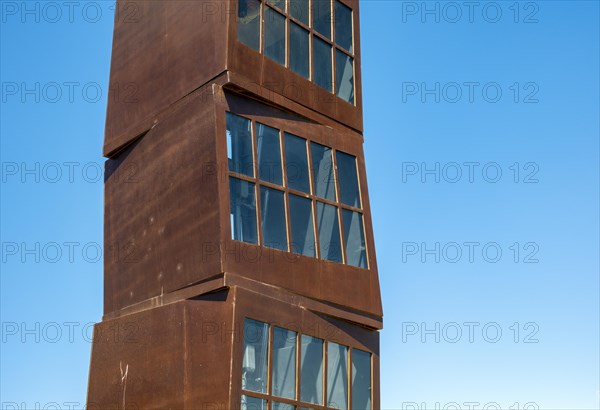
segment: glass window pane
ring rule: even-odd
[[[344,209],[342,211],[344,234],[344,247],[346,254],[346,264],[363,268],[367,268],[366,253],[366,248],[364,238],[362,214]]]
[[[232,239],[255,244],[258,243],[256,216],[256,211],[255,188],[254,184],[237,178],[229,177],[230,195],[230,218],[232,234]]]
[[[341,250],[339,232],[339,225],[337,208],[334,206],[318,202],[316,207],[320,248],[320,258],[336,262],[342,262]]]
[[[335,183],[333,170],[332,149],[328,147],[315,143],[311,143],[311,149],[313,173],[314,191],[317,196],[334,201],[336,200]]]
[[[280,134],[278,129],[273,128],[257,123],[257,145],[259,172],[259,179],[283,186],[282,175],[282,170],[280,144]]]
[[[297,408],[294,406],[289,404],[276,402],[272,402],[272,410],[294,410]]]
[[[249,176],[254,176],[253,167],[252,139],[251,128],[251,121],[247,119],[228,112],[226,116],[228,166],[230,171],[235,172]]]
[[[347,205],[359,208],[361,207],[360,195],[357,174],[356,157],[336,150],[336,160],[338,172],[338,177],[340,193],[340,198],[341,202]]]
[[[347,6],[336,0],[335,3],[335,43],[352,53],[353,52],[352,29],[352,10]]]
[[[272,387],[273,395],[293,399],[295,398],[296,376],[296,332],[276,327],[275,326],[273,337],[273,376],[272,374],[273,383]]]
[[[265,55],[282,65],[285,65],[285,17],[279,13],[266,6],[265,10],[264,25],[265,23],[264,32],[264,51]]]
[[[347,400],[348,393],[347,389],[348,385],[347,383],[348,377],[347,359],[348,348],[339,344],[328,342],[328,356],[327,387],[328,397],[327,402],[327,406],[344,410],[348,409]]]
[[[290,0],[290,15],[308,26],[309,24],[309,0]]]
[[[319,39],[315,36],[313,36],[313,77],[316,84],[331,92],[332,91],[332,50],[331,45]]]
[[[260,0],[238,0],[238,11],[237,22],[238,40],[244,44],[260,52]]]
[[[263,245],[269,247],[286,251],[288,250],[287,241],[284,194],[282,191],[272,189],[265,187],[261,187],[261,216],[263,239]]]
[[[354,88],[353,65],[353,59],[342,52],[336,49],[336,95],[349,103],[354,104]]]
[[[242,395],[241,404],[241,410],[267,410],[267,401],[265,400],[249,396]]]
[[[286,133],[285,136],[285,145],[286,165],[287,181],[289,188],[290,188],[310,194],[310,181],[308,171],[308,162],[307,155],[306,140],[302,138]]]
[[[284,11],[285,11],[286,1],[284,0],[267,0],[267,3],[275,6]]]
[[[254,391],[262,393],[266,393],[267,389],[267,371],[268,349],[268,333],[269,325],[265,323],[256,321],[251,319],[245,319],[244,324],[244,350],[242,372],[242,389]]]
[[[352,349],[352,410],[371,410],[371,354],[357,349]]]
[[[289,198],[290,202],[290,225],[292,242],[291,247],[292,252],[303,255],[312,257],[316,256],[313,220],[312,201],[309,199],[290,194]]]
[[[313,5],[312,9],[313,15],[313,28],[318,32],[328,38],[331,38],[331,0],[313,0]]]
[[[309,66],[310,62],[309,55],[309,32],[295,23],[290,23],[290,60],[289,65],[291,70],[307,79],[310,77]]]
[[[316,404],[323,404],[323,340],[302,334],[301,343],[301,360],[300,399],[304,402]]]

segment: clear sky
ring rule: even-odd
[[[366,161],[386,324],[381,336],[381,395],[383,408],[428,409],[600,409],[599,350],[599,6],[597,1],[415,2],[362,0],[361,31]],[[101,148],[104,128],[114,6],[109,2],[1,2],[1,107],[2,217],[1,304],[2,342],[0,402],[7,408],[84,408],[91,347],[91,324],[102,319],[102,254],[103,197]]]

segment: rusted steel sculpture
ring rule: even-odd
[[[359,19],[358,0],[282,0],[154,1],[132,2],[118,0],[117,9],[135,9],[135,19],[116,14],[104,150],[106,158],[105,203],[105,276],[103,321],[95,326],[88,394],[88,409],[379,409],[379,331],[382,327],[382,310],[363,151]]]

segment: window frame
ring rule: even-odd
[[[299,410],[303,408],[314,410],[339,410],[327,405],[329,392],[328,387],[328,351],[329,343],[333,343],[347,348],[346,358],[347,368],[346,372],[347,376],[347,409],[351,410],[353,397],[352,386],[352,356],[354,349],[370,355],[370,396],[371,410],[373,410],[374,398],[374,381],[375,356],[373,352],[363,348],[358,348],[345,342],[330,339],[307,332],[302,329],[290,329],[277,323],[258,319],[251,315],[244,315],[241,319],[243,324],[246,320],[250,320],[268,325],[267,350],[267,374],[266,393],[258,392],[241,388],[242,379],[240,377],[240,397],[245,396],[265,400],[267,404],[267,410],[272,410],[272,403],[276,402],[294,406],[295,410]],[[295,400],[273,395],[273,358],[274,332],[276,327],[281,329],[290,330],[296,333],[295,340],[296,353],[295,362],[296,366],[295,373]],[[322,405],[301,401],[301,360],[302,338],[303,334],[323,341],[322,350]],[[245,335],[243,331],[241,340],[245,342]],[[242,351],[245,345],[241,342]]]
[[[308,257],[324,262],[334,263],[365,270],[371,270],[369,241],[367,235],[365,212],[365,201],[362,188],[361,173],[359,167],[358,155],[345,151],[339,150],[332,145],[317,138],[310,138],[306,136],[310,132],[304,131],[300,132],[294,127],[289,127],[285,121],[270,122],[266,116],[242,115],[231,109],[226,109],[226,113],[232,114],[245,119],[251,122],[251,132],[253,159],[252,164],[253,172],[251,176],[226,169],[227,176],[228,198],[231,193],[229,181],[231,177],[254,184],[256,206],[257,244],[241,241],[231,238],[232,241],[257,246],[271,250],[280,250],[265,245],[261,217],[262,213],[261,192],[262,186],[283,192],[285,213],[287,248],[284,252],[288,252],[298,257]],[[259,172],[257,135],[257,123],[279,130],[279,146],[282,168],[282,186],[260,179]],[[313,236],[315,249],[313,257],[293,252],[292,246],[290,195],[294,195],[311,200]],[[310,192],[306,193],[289,187],[288,180],[285,138],[286,133],[304,139],[307,159]],[[341,263],[322,258],[318,227],[317,201],[335,207],[338,220],[338,232],[340,243]],[[334,184],[336,197],[335,201],[316,196],[311,145],[313,143],[321,145],[331,149]],[[361,214],[363,237],[365,248],[365,267],[349,265],[346,253],[343,218],[343,209]],[[356,174],[361,208],[359,208],[342,203],[337,162],[337,151],[355,157]],[[230,225],[228,232],[232,232],[233,227]]]
[[[339,98],[343,101],[355,107],[357,103],[356,91],[357,81],[356,75],[357,71],[356,62],[357,58],[356,29],[356,13],[353,7],[343,0],[330,0],[330,27],[331,39],[320,33],[314,28],[313,17],[313,0],[309,0],[308,11],[308,25],[292,15],[290,0],[285,0],[283,9],[271,3],[267,0],[258,0],[260,4],[259,17],[259,51],[249,46],[239,40],[237,17],[236,12],[235,31],[235,41],[277,64],[288,69],[295,74]],[[265,55],[265,21],[268,7],[285,18],[285,62],[283,65]],[[306,78],[292,70],[290,64],[290,52],[291,22],[308,31],[309,37],[309,76]],[[331,46],[331,90],[322,87],[315,82],[315,71],[313,54],[315,37]],[[351,10],[352,51],[348,50],[337,44],[335,32],[335,10],[337,1]],[[337,51],[344,54],[352,59],[352,69],[353,95],[352,102],[338,96],[337,81]]]

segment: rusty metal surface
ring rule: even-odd
[[[236,1],[202,2],[191,0],[135,2],[139,12],[137,22],[116,16],[104,152],[107,157],[105,188],[105,297],[103,322],[95,326],[88,394],[89,409],[240,409],[243,320],[249,317],[373,353],[373,408],[379,408],[379,332],[383,317],[363,148],[359,24],[354,25],[356,107],[347,103],[237,42]],[[225,115],[228,110],[354,155],[357,159],[369,269],[362,269],[231,240]],[[358,23],[358,0],[339,0],[353,8]]]
[[[346,102],[237,41],[237,27],[236,20],[237,0],[224,0],[216,2],[203,2],[195,0],[172,0],[134,2],[137,10],[130,16],[118,16],[115,20],[104,148],[104,155],[112,157],[125,146],[151,128],[157,116],[189,94],[225,72],[240,75],[244,80],[240,85],[249,91],[262,86],[310,109],[314,110],[362,133],[362,94],[359,23],[354,25],[355,57],[355,106]],[[343,0],[355,13],[355,22],[358,23],[358,0]],[[118,0],[117,9],[124,7],[131,0]]]
[[[234,286],[229,289],[103,322],[95,326],[87,405],[89,409],[151,410],[156,409],[212,409],[227,410],[240,408],[242,371],[244,319],[248,317],[308,335],[373,353],[373,408],[379,408],[379,333],[305,309],[297,304],[284,302],[276,296],[270,297],[250,289]]]
[[[225,338],[221,332],[225,324],[230,324],[233,310],[233,298],[229,292],[224,292],[181,302],[97,324],[95,330],[86,409],[128,409],[126,410],[229,408],[229,379],[232,341],[231,334]]]
[[[118,0],[117,10],[135,4],[135,12],[128,16],[118,14],[115,19],[104,150],[105,156],[116,151],[150,128],[157,115],[226,69],[226,50],[225,44],[229,19],[218,13],[209,12],[206,6],[215,3],[190,0],[146,1]]]
[[[108,251],[105,257],[105,313],[113,311],[203,280],[222,272],[217,249],[206,249],[220,235],[219,218],[219,205],[216,199],[218,187],[216,177],[206,178],[204,167],[215,163],[214,113],[212,105],[204,102],[205,95],[199,95],[162,120],[143,137],[131,145],[114,159],[108,160],[105,187],[105,247]]]
[[[305,118],[214,87],[206,86],[216,94],[202,92],[190,97],[189,101],[158,122],[154,128],[108,163],[106,187],[105,236],[106,248],[112,250],[105,263],[105,314],[178,290],[225,272],[233,273],[286,289],[294,293],[373,315],[382,316],[381,302],[361,138],[359,134],[341,126],[325,126]],[[289,253],[231,240],[229,214],[229,196],[225,128],[225,113],[229,110],[300,135],[309,135],[314,141],[340,149],[357,157],[365,223],[365,230],[370,270],[302,256],[293,256]]]

